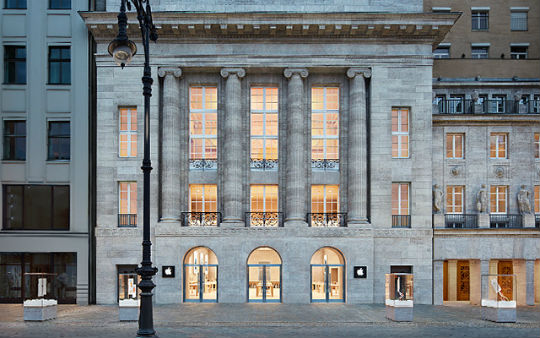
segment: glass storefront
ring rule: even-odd
[[[311,298],[312,302],[344,302],[344,291],[345,263],[342,254],[334,248],[325,247],[320,249],[312,256],[311,263]]]
[[[248,259],[248,302],[281,302],[281,259],[279,255],[274,249],[267,247],[260,247],[252,252]]]
[[[217,302],[218,278],[218,261],[214,252],[206,247],[198,247],[190,250],[186,255],[184,261],[184,302]]]
[[[139,299],[140,290],[137,286],[141,279],[139,275],[135,271],[137,266],[133,265],[118,265],[118,300],[131,299]]]

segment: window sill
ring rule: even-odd
[[[28,84],[26,83],[4,83],[6,82],[2,83],[3,88],[4,87],[15,86],[25,86]]]
[[[50,159],[45,162],[48,164],[68,164],[72,161],[68,160],[58,160]]]
[[[54,88],[55,89],[70,89],[71,87],[71,83],[46,83],[47,86],[50,86]],[[66,88],[61,88],[64,87]]]
[[[2,164],[23,164],[27,161],[25,160],[17,160],[3,159],[2,162]]]

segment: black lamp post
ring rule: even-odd
[[[138,285],[141,291],[141,302],[139,318],[139,328],[137,332],[137,337],[155,337],[156,333],[153,327],[152,291],[155,286],[151,278],[157,273],[157,268],[152,267],[151,256],[150,225],[150,173],[152,169],[150,158],[150,121],[149,117],[151,90],[152,83],[151,70],[149,63],[149,41],[157,41],[156,29],[152,21],[152,15],[149,0],[121,0],[120,12],[118,16],[119,32],[117,38],[109,44],[108,50],[116,63],[123,67],[130,62],[137,49],[135,44],[128,39],[126,31],[127,22],[126,7],[131,11],[131,2],[136,9],[142,36],[142,42],[145,60],[143,77],[142,77],[144,101],[144,156],[141,168],[143,172],[143,253],[141,265],[136,270],[141,277],[141,281]]]

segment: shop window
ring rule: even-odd
[[[184,302],[217,302],[218,296],[218,261],[214,252],[208,248],[204,247],[197,247],[191,249],[186,255],[183,262],[184,272]]]
[[[118,301],[128,299],[139,299],[140,295],[140,290],[138,287],[138,285],[141,280],[140,276],[136,273],[135,269],[138,267],[135,265],[117,265],[118,285]]]
[[[280,256],[274,249],[267,247],[261,247],[254,250],[248,257],[248,302],[280,302],[282,293],[281,282],[281,266],[282,262]]]
[[[345,261],[342,254],[336,249],[329,247],[324,247],[315,252],[311,259],[311,302],[345,302]]]

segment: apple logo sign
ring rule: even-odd
[[[175,267],[173,266],[162,266],[162,277],[165,278],[174,278],[175,276]]]

